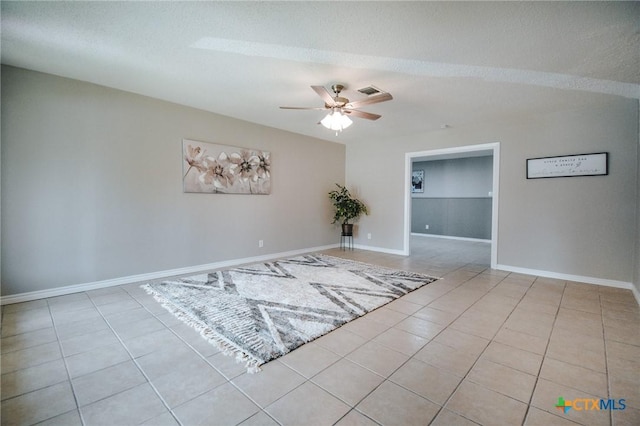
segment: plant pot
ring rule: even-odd
[[[353,236],[353,224],[342,224],[342,235],[345,236]]]

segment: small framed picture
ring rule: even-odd
[[[411,192],[414,193],[423,193],[424,191],[424,170],[414,170],[412,173]]]

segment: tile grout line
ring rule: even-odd
[[[277,422],[278,424],[282,424],[265,411],[264,407],[259,404],[245,392],[240,388],[230,379],[219,369],[213,364],[202,354],[178,333],[170,327],[165,324],[162,320],[158,319],[156,314],[147,308],[144,304],[140,303],[141,306],[155,318],[159,321],[162,322],[166,329],[168,330],[186,345],[199,357],[210,366],[217,372],[225,379],[225,384],[229,384],[232,386],[246,397],[260,409],[260,412],[262,412],[270,418]],[[210,389],[179,405],[178,407],[214,389],[218,388],[224,384],[222,384]],[[162,399],[174,418],[178,421],[179,424],[184,426],[172,409],[169,408],[168,404],[165,403],[164,399]],[[122,289],[129,294],[134,300],[139,303],[138,299],[133,296],[124,288]],[[152,385],[155,392],[160,395],[159,391]],[[145,376],[151,385],[151,380]],[[136,362],[136,364],[141,371],[142,369]],[[191,327],[190,328],[197,332],[198,331]],[[244,419],[243,422],[247,420],[249,419]],[[181,324],[185,324],[182,321]],[[222,351],[217,353],[223,353]],[[245,372],[244,374],[249,374]],[[165,312],[169,312],[168,310]]]
[[[351,351],[344,355],[340,355],[332,350],[321,345],[320,346],[324,349],[338,356],[339,359],[319,371],[313,376],[309,378],[305,377],[302,373],[297,371],[296,369],[277,359],[271,360],[275,362],[280,362],[284,366],[290,369],[301,376],[305,379],[302,383],[296,386],[272,402],[267,405],[267,406],[263,407],[255,401],[248,395],[245,394],[242,390],[238,388],[241,392],[247,396],[253,402],[266,414],[280,425],[282,424],[276,419],[271,416],[265,409],[269,406],[280,400],[302,386],[308,382],[315,386],[319,387],[323,391],[342,402],[350,408],[341,418],[336,421],[336,423],[338,422],[350,412],[356,408],[328,390],[324,388],[311,379],[329,368],[344,359],[346,359],[346,355],[348,355],[372,340],[373,339],[368,339],[363,344],[358,346]],[[381,377],[380,375],[353,361],[348,360],[346,361],[352,362],[357,365],[368,370]],[[342,326],[328,332],[324,335],[319,337],[314,340],[317,340],[327,335],[331,332],[339,330]],[[364,317],[366,314],[360,317],[360,318]],[[237,388],[233,382],[232,384]]]
[[[534,384],[525,413],[522,424],[524,425],[529,413],[531,406],[534,394],[538,385],[540,379],[540,375],[545,361],[547,352],[551,341],[551,337],[553,333],[557,320],[564,295],[567,285],[566,281],[564,281],[562,295],[554,316],[554,320],[552,324],[550,333],[547,339],[544,352],[542,356],[541,362],[537,372]],[[538,281],[539,277],[536,277],[532,285],[537,281]]]
[[[307,379],[302,383],[280,397],[275,401],[268,405],[270,405],[283,398],[292,392],[300,387],[307,382],[311,382],[311,384],[317,386],[325,392],[334,397],[345,404],[350,407],[349,411],[343,415],[340,419],[338,419],[336,423],[346,416],[352,411],[354,410],[368,418],[371,418],[356,408],[358,404],[359,404],[370,395],[384,383],[388,378],[383,376],[363,365],[355,361],[346,358],[346,356],[352,353],[361,347],[370,342],[374,341],[375,337],[367,339],[363,344],[355,348],[351,351],[344,355],[338,354],[328,348],[323,348],[332,352],[341,357],[340,359],[316,373],[313,377]],[[311,379],[327,369],[331,366],[343,359],[353,363],[366,370],[382,378],[383,378],[382,382],[371,390],[371,391],[364,395],[358,402],[353,405],[344,400],[318,384],[317,384]],[[428,303],[431,303],[439,298],[444,296],[450,292],[457,288],[465,282],[475,277],[481,273],[477,273],[472,277],[468,278],[467,280],[460,283],[460,284],[439,296],[435,299]],[[396,371],[408,362],[414,356],[408,356],[410,357],[391,373],[388,375],[390,376]],[[387,305],[383,305],[378,308],[372,311],[367,313],[359,318],[364,318],[368,314]],[[384,330],[387,331],[396,325],[390,325]],[[412,293],[410,292],[393,301],[399,300],[403,297]],[[390,348],[389,349],[402,354],[403,355],[407,355]],[[336,331],[342,327],[338,327],[338,328],[331,331]],[[379,343],[381,345],[387,348],[389,348],[385,345]],[[375,423],[380,424],[380,423],[372,419]],[[407,315],[407,318],[413,316],[411,315]],[[427,286],[423,286],[419,288],[425,288]],[[442,277],[437,278],[442,280]],[[424,308],[428,305],[423,305]],[[294,368],[292,370],[297,372]],[[419,396],[423,399],[425,397]],[[420,289],[418,289],[413,290],[416,291]],[[291,367],[286,366],[290,369]],[[347,324],[346,322],[343,326]],[[437,280],[432,282],[436,282]],[[357,335],[357,333],[353,333]],[[434,336],[435,337],[438,335]],[[362,337],[364,336],[359,336]]]
[[[601,300],[601,296],[598,290],[598,304],[600,308],[600,313],[602,329],[602,340],[605,351],[605,373],[601,373],[598,371],[590,369],[592,368],[583,367],[577,364],[570,363],[572,362],[560,360],[550,357],[548,358],[550,359],[562,362],[586,369],[587,369],[596,373],[605,374],[607,385],[607,393],[610,394],[609,379],[608,367],[606,355],[606,343],[604,331],[604,321],[602,313]],[[554,329],[556,321],[561,309],[572,311],[576,311],[584,313],[595,314],[592,312],[574,308],[562,308],[562,302],[565,298],[566,292],[569,287],[569,281],[565,281],[565,285],[560,303],[558,306],[556,317],[554,320]],[[589,393],[574,386],[563,385],[569,388],[582,393]],[[612,425],[612,414],[610,411],[609,418],[609,425]],[[576,420],[572,420],[574,423],[582,425],[584,423],[580,423]],[[565,419],[550,412],[549,413],[557,417]],[[543,362],[546,358],[546,349],[545,352]],[[550,338],[548,343],[550,345]],[[560,384],[555,382],[551,383]]]
[[[425,397],[422,397],[432,402],[440,407],[434,416],[429,423],[431,425],[444,409],[445,406],[451,398],[465,378],[471,370],[477,361],[477,358],[474,363],[456,386],[451,393],[447,398],[442,405]],[[487,291],[485,293],[482,297],[477,300],[463,311],[453,320],[448,323],[445,327],[432,338],[429,342],[430,343],[446,330],[458,319],[474,305],[480,300],[484,297],[494,288],[508,276],[509,274],[501,279]],[[457,286],[453,288],[448,292],[430,302],[425,307],[436,301],[440,298],[460,287],[464,284],[481,275],[490,267],[473,276],[462,282]],[[435,368],[441,369],[440,368],[426,361],[418,360],[422,362]],[[405,387],[397,383],[397,385],[415,394],[420,396],[420,395]],[[466,417],[460,413],[455,413],[472,422],[477,424],[478,423]],[[453,271],[454,272],[461,270],[465,267],[461,267]],[[427,343],[419,350],[421,350],[429,343]],[[478,357],[478,359],[484,351],[484,349]],[[440,310],[436,308],[432,308],[430,309]],[[490,344],[491,340],[490,340],[486,347]],[[448,347],[448,345],[444,345]],[[409,358],[412,359],[413,357]]]
[[[263,406],[255,400],[241,388],[232,381],[240,375],[230,379],[195,348],[174,330],[169,327],[167,327],[172,333],[188,346],[202,359],[224,377],[226,382],[232,386],[242,394],[260,409],[260,412],[262,412],[277,423],[281,425],[281,423],[266,411],[267,406],[276,402],[300,387],[308,381],[312,381],[293,368],[283,363],[277,359],[271,361],[279,361],[284,367],[293,371],[305,379],[304,381],[266,406]],[[158,317],[145,306],[141,304],[147,311],[157,318]],[[335,353],[326,347],[325,349]],[[242,374],[252,374],[246,372]],[[249,419],[244,419],[243,422],[247,420]]]
[[[358,401],[357,405],[359,404],[381,386],[384,382],[388,381],[391,376],[410,361],[414,357],[416,353],[423,349],[426,345],[433,341],[436,337],[446,330],[455,319],[454,319],[435,335],[417,351],[388,375],[387,377],[381,376],[385,379],[378,385]],[[464,281],[463,281],[457,285],[428,303],[422,307],[426,307],[430,304],[445,296],[467,282],[481,274],[476,272],[476,274]],[[401,387],[420,397],[438,405],[440,405],[404,387],[393,382],[390,382]],[[356,362],[351,361],[360,366],[375,374],[380,375],[367,367]],[[443,406],[441,406],[434,417],[434,419],[437,417]],[[456,319],[460,317],[466,310],[465,310],[456,317]],[[366,415],[359,410],[354,406],[357,411],[364,415]],[[453,272],[463,269],[461,267],[451,272]],[[389,348],[389,349],[399,353],[401,353],[393,349]],[[393,328],[395,326],[390,326],[389,329]],[[408,317],[413,317],[413,315],[408,315]],[[440,277],[439,279],[444,279],[444,277]],[[388,348],[386,345],[380,344],[384,346]],[[373,342],[373,339],[368,340]],[[437,310],[437,308],[431,308]]]
[[[480,353],[472,365],[468,370],[442,405],[436,416],[432,420],[430,424],[433,422],[448,403],[480,359],[492,342],[495,337],[500,331],[518,305],[522,300],[533,285],[534,280],[529,286],[526,292],[521,296],[517,304],[515,304],[513,308],[503,322],[501,326],[494,334],[491,339],[486,339],[490,341]],[[510,272],[494,285],[483,297],[484,297],[494,288],[512,274]],[[459,315],[456,319],[463,315],[466,312],[482,298],[480,298]],[[477,424],[478,423],[464,416],[464,414],[453,411],[457,414],[464,418]],[[526,417],[526,411],[523,420],[523,424]],[[500,392],[495,392],[500,394]]]
[[[47,303],[47,307],[51,316],[52,323],[54,331],[60,352],[62,360],[64,364],[67,375],[68,380],[72,393],[78,414],[80,418],[82,425],[86,425],[86,422],[82,413],[80,409],[80,405],[76,394],[76,390],[70,373],[69,367],[61,341],[56,324],[55,318],[51,311],[51,307],[49,303],[49,299],[46,299]]]
[[[171,328],[167,327],[171,332],[188,346],[203,360],[225,378],[226,382],[232,386],[248,399],[260,409],[260,411],[279,424],[283,425],[266,411],[267,406],[276,402],[300,387],[307,382],[312,380],[306,378],[305,376],[293,368],[285,364],[280,361],[283,366],[293,371],[305,379],[302,383],[295,387],[264,407],[241,388],[232,381],[239,376],[230,379],[195,348],[181,336]],[[141,305],[156,318],[158,317],[145,306],[142,303]],[[332,352],[329,348],[324,348]],[[278,359],[275,359],[271,361],[278,361]],[[242,374],[251,374],[246,372]],[[249,419],[244,419],[243,422],[247,420]],[[328,365],[325,369],[329,367]],[[338,330],[336,329],[331,331]],[[316,384],[312,382],[312,384]]]
[[[265,411],[261,406],[248,395],[234,384],[225,374],[214,365],[203,355],[185,339],[178,333],[170,327],[165,324],[162,320],[158,319],[156,314],[147,308],[144,304],[140,303],[141,306],[155,318],[159,321],[162,322],[166,329],[170,331],[175,336],[187,346],[200,358],[209,365],[225,379],[225,383],[230,384],[244,395],[262,411]],[[223,383],[198,395],[188,401],[186,401],[178,406],[178,407],[206,393],[223,385]],[[183,425],[173,410],[169,408],[168,404],[162,399],[174,418],[177,420],[180,425]],[[152,385],[156,393],[160,395],[159,391]],[[131,297],[139,303],[137,299],[133,296]],[[124,291],[131,295],[127,290],[123,288]],[[136,362],[136,364],[141,371],[142,369]],[[147,379],[151,384],[151,381],[148,377]],[[242,421],[248,420],[246,419]]]
[[[582,308],[576,308],[573,305],[568,308],[563,308],[562,303],[563,300],[567,301],[571,299],[574,295],[575,296],[571,290],[573,290],[573,287],[565,282],[562,292],[562,296],[560,297],[561,303],[556,306],[554,320],[551,326],[551,333],[547,341],[544,349],[544,353],[542,357],[542,361],[535,380],[533,390],[531,394],[523,422],[526,421],[527,417],[531,414],[531,402],[533,398],[533,395],[537,386],[538,386],[543,363],[546,358],[548,353],[553,353],[547,350],[551,348],[550,343],[551,336],[552,336],[554,331],[557,330],[561,331],[566,329],[562,328],[558,329],[555,324],[564,324],[559,321],[563,320],[559,318],[559,314],[561,309],[571,310],[576,309],[579,311],[582,311]],[[607,391],[610,396],[612,389],[611,387],[611,383],[609,379],[609,365],[607,362],[607,349],[605,336],[604,331],[605,319],[603,313],[603,307],[607,296],[599,293],[599,302],[601,318],[600,319],[601,325],[603,328],[603,341],[605,345],[605,372],[607,379]],[[177,336],[185,345],[198,354],[200,358],[204,359],[209,365],[217,371],[222,372],[212,363],[216,361],[214,360],[209,361],[203,354],[208,352],[199,353],[201,352],[196,349],[197,346],[195,342],[194,343],[195,346],[193,346],[186,340],[189,336],[183,333],[185,337],[183,338],[181,335],[177,334],[180,330],[177,332],[172,329],[168,326],[169,322],[165,319],[164,321],[161,320],[166,328],[169,328],[173,334]],[[56,326],[54,322],[54,327],[57,345],[60,349],[62,354],[63,354],[62,358],[65,365],[66,372],[67,374],[67,378],[70,382],[71,386],[73,386],[72,380],[70,377],[70,373],[69,366],[74,364],[71,361],[68,365],[64,356],[64,351],[62,351],[60,337],[57,332],[58,331]],[[157,319],[159,319],[158,317],[159,313],[152,311],[153,307],[147,304],[140,303],[141,300],[143,300],[142,298],[138,299],[135,299],[136,296],[138,296],[137,293],[133,293],[134,289],[130,287],[131,293],[126,289],[124,290],[137,301],[136,302],[141,304],[144,309]],[[473,305],[470,306],[457,317],[452,321],[442,330],[433,337],[428,341],[432,341],[445,330],[449,329],[454,330],[449,326],[458,319],[462,315],[470,309],[477,305],[478,302],[488,295],[491,294],[491,290],[486,292],[481,299],[476,300]],[[6,325],[5,321],[4,321],[8,314],[12,314],[12,311],[3,309],[2,310],[2,319],[1,317],[3,332]],[[432,303],[449,293],[460,286],[464,284],[464,282],[450,289],[444,294],[439,296],[435,299],[428,303]],[[515,305],[514,309],[517,309],[519,304],[528,293],[529,295],[533,284],[530,284],[528,289],[520,299],[519,303]],[[113,328],[110,330],[115,333],[121,345],[123,345],[129,354],[130,357],[133,358],[131,354],[124,345],[124,342],[117,334]],[[342,419],[352,411],[355,411],[363,416],[368,417],[363,413],[359,411],[353,407],[341,418]],[[77,406],[77,399],[76,402],[76,408],[81,421],[84,425],[84,419],[82,418],[82,414],[80,410]],[[494,341],[493,338],[495,338],[496,334],[502,330],[504,326],[504,321],[502,325],[490,340],[489,344]],[[52,314],[52,309],[56,305],[47,303],[47,307],[50,315]],[[305,378],[302,384],[293,389],[296,389],[303,384],[307,382],[312,382],[314,385],[315,383],[311,378]],[[535,278],[533,282],[545,280],[541,277],[533,277]],[[250,397],[242,392],[242,390],[235,387],[251,401],[255,403]],[[513,274],[508,274],[502,277],[501,278],[497,285],[501,282],[508,276]],[[615,340],[611,341],[619,341],[623,342],[623,340],[618,337],[614,337]],[[234,379],[228,379],[226,375],[223,375],[227,383]],[[610,412],[609,418],[609,422],[613,422],[613,417]],[[373,338],[369,338],[365,343],[371,341],[377,337],[375,335]],[[413,358],[413,355],[408,358],[410,359],[406,361],[401,365],[405,365],[409,360]],[[267,412],[260,408],[262,413],[263,413],[270,417]],[[345,356],[340,356],[337,362],[341,359],[346,359]],[[465,376],[466,377],[474,367],[472,366]],[[459,271],[464,268],[459,268],[457,269],[450,272]],[[435,416],[433,421],[435,421],[441,410]],[[297,372],[294,368],[287,365],[287,367]],[[563,418],[559,415],[554,415],[555,418]],[[72,391],[75,399],[75,391],[72,387]],[[103,319],[105,318],[99,310],[98,311]],[[385,377],[383,381],[391,381]],[[546,409],[542,410],[546,413],[550,413]],[[472,334],[467,331],[463,331],[461,332]],[[483,351],[478,357],[478,360],[482,355]],[[512,342],[508,345],[511,346],[511,344],[515,344],[515,342]],[[475,366],[478,361],[477,359],[473,366]],[[152,383],[147,377],[148,383]],[[392,372],[389,377],[396,373]],[[332,395],[331,392],[324,390],[328,393]],[[72,413],[69,410],[66,414]],[[408,317],[412,317],[414,315],[408,315]],[[389,329],[394,327],[396,325],[389,327]],[[405,389],[402,385],[397,385]],[[428,400],[429,399],[421,396],[421,398],[424,398]],[[449,400],[455,391],[451,394]],[[93,306],[96,307],[95,303],[93,303]],[[425,347],[426,346],[429,342],[425,343]],[[260,407],[260,405],[256,404],[257,407]],[[579,297],[580,295],[578,292],[577,296]],[[610,353],[613,354],[613,349]],[[325,369],[330,367],[328,365]],[[411,390],[407,389],[408,391],[412,392]],[[170,409],[169,411],[173,414],[173,413]],[[511,314],[506,318],[508,319]],[[495,289],[495,286],[491,289]],[[427,304],[422,306],[428,306]],[[62,322],[62,319],[58,320]],[[380,333],[376,334],[380,336]],[[530,335],[534,335],[531,332]],[[139,365],[137,369],[140,369]],[[367,394],[366,398],[370,394]],[[352,404],[346,404],[350,406]],[[62,332],[62,327],[60,331]],[[319,371],[324,371],[323,369]],[[441,409],[445,406],[443,405]],[[378,421],[374,423],[379,423]],[[524,332],[525,334],[529,333]],[[278,421],[274,419],[274,421]],[[338,422],[341,420],[339,419]],[[513,308],[512,311],[513,314]],[[125,286],[120,286],[123,287]],[[590,311],[585,311],[588,312]],[[129,341],[131,340],[126,340]],[[513,346],[516,347],[518,346]],[[397,367],[400,368],[402,367]],[[315,373],[318,374],[320,373]],[[445,404],[446,406],[446,401]],[[58,416],[60,415],[55,415]]]
[[[95,303],[91,297],[87,294],[88,298],[114,335],[115,335],[119,342],[127,353],[136,367],[141,373],[167,410],[178,423],[180,426],[184,426],[182,422],[179,420],[160,393],[151,380],[137,361],[118,333],[113,328],[110,322],[104,315],[100,309]],[[121,288],[130,297],[138,303],[139,303],[130,293],[120,286],[116,288]],[[140,304],[146,311],[152,314],[155,319],[155,315],[147,309],[144,305]],[[135,385],[134,387],[118,392],[118,394],[137,387]],[[110,396],[100,399],[99,401],[103,400],[112,396],[111,394]],[[77,408],[80,412],[80,407]]]
[[[60,352],[60,356],[59,360],[63,362],[68,383],[71,389],[75,404],[75,409],[80,413],[77,400],[71,379],[67,363],[64,356],[64,352],[55,325],[55,321],[53,316],[47,299],[40,299],[45,301],[45,306],[32,309],[31,310],[46,308],[51,322],[51,327],[43,327],[10,336],[4,337],[3,338],[13,337],[28,333],[35,332],[49,328],[53,330],[56,340],[13,351],[7,352],[7,354],[30,349],[50,344],[56,343]],[[12,396],[2,401],[3,403],[10,400],[30,394],[41,390],[50,388],[65,382],[65,380],[59,382],[47,385],[40,388],[30,390],[23,393]],[[15,370],[5,374],[13,374],[25,370],[38,367],[48,363],[58,361],[58,359],[51,360],[42,362],[26,367]],[[73,409],[68,411],[60,413],[48,418],[40,420],[39,423],[73,411]],[[22,311],[15,311],[18,312],[27,312],[29,309]],[[3,315],[5,311],[3,308]]]
[[[603,336],[604,355],[605,359],[605,371],[607,384],[607,388],[608,398],[612,399],[613,397],[609,372],[608,352],[607,347],[606,329],[605,324],[602,303],[602,295],[598,289],[598,300],[600,308],[600,312],[602,328]],[[609,410],[609,424],[612,425],[614,424],[613,419],[613,410]]]
[[[368,416],[357,408],[357,406],[386,382],[389,381],[393,384],[398,386],[412,393],[417,396],[430,402],[441,407],[436,413],[432,421],[436,418],[444,406],[445,405],[441,406],[437,403],[423,396],[418,394],[411,390],[406,388],[405,387],[394,382],[389,380],[391,376],[410,361],[415,355],[419,351],[432,341],[439,335],[446,330],[449,326],[454,320],[445,327],[435,335],[417,351],[401,364],[386,377],[380,375],[374,371],[363,365],[355,361],[348,360],[353,362],[357,365],[383,378],[384,379],[380,384],[376,386],[369,392],[362,397],[357,403],[353,405],[352,409],[356,410],[359,413],[369,418]],[[476,273],[474,275],[461,282],[457,285],[428,303],[427,305],[423,305],[423,308],[443,297],[459,287],[465,283],[478,276],[482,274],[483,270],[479,272],[471,271]],[[403,355],[407,355],[400,352],[390,348],[382,343],[381,345],[389,349],[402,354]],[[456,317],[456,319],[458,318],[472,306],[472,305]],[[463,267],[461,267],[451,272],[454,272],[463,269]],[[396,325],[392,325],[387,330],[392,328]],[[373,341],[374,338],[368,340],[367,342]],[[409,315],[406,317],[413,317],[413,315]],[[440,277],[439,279],[444,279],[444,277]],[[502,281],[501,279],[496,285]],[[426,363],[430,365],[432,364]]]
[[[212,364],[196,349],[192,346],[178,334],[174,330],[169,327],[166,327],[174,334],[187,345],[195,352],[206,362],[222,375],[225,379],[230,384],[249,399],[252,402],[264,413],[275,421],[280,424],[281,423],[271,416],[266,410],[267,405],[264,407],[252,398],[234,383],[231,379],[227,379],[226,375],[225,375]],[[307,378],[303,375],[291,367],[285,364],[280,361],[285,367],[290,369],[304,378],[305,380],[300,384],[289,391],[282,395],[277,399],[269,404],[270,405],[283,398],[306,383],[309,382],[314,385],[319,387],[324,391],[335,397],[339,400],[343,402],[351,408],[349,411],[351,411],[351,409],[355,409],[355,406],[351,406],[350,404],[334,395],[330,392],[318,385],[309,378]],[[438,296],[438,298],[442,297],[461,285],[467,281],[464,281],[457,286],[448,291],[442,295]],[[145,306],[146,305],[141,304],[147,311],[157,318],[158,317]],[[468,281],[481,273],[483,271],[477,272],[474,271],[476,274],[466,280]],[[346,355],[343,356],[339,354],[335,354],[341,357],[340,359],[345,359]],[[366,369],[373,372],[374,374],[379,375],[378,374],[367,368],[363,366],[360,366]],[[316,375],[330,367],[330,365],[319,372]],[[122,289],[130,295],[132,295],[124,288]],[[336,353],[330,350],[332,349],[324,348],[334,353]],[[358,348],[354,348],[350,353],[356,350]],[[340,326],[336,329],[331,331],[339,330]],[[386,329],[392,328],[394,326],[390,326]],[[332,365],[338,362],[339,360],[331,364]],[[360,317],[361,318],[367,315],[366,314]],[[137,301],[134,296],[130,296],[132,297]],[[367,342],[372,341],[370,338]],[[357,366],[361,364],[356,363]],[[358,403],[362,401],[363,397]],[[383,305],[378,308],[384,307]],[[399,300],[399,298],[394,300]],[[273,361],[278,361],[277,359]],[[368,393],[365,397],[369,395]],[[437,280],[432,281],[436,282]],[[422,288],[427,286],[423,286]],[[410,294],[410,292],[406,294]],[[407,295],[401,296],[403,297]],[[349,413],[347,412],[345,415]],[[361,347],[362,345],[358,346]]]

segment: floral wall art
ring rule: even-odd
[[[269,194],[271,187],[271,165],[270,152],[202,142],[183,139],[183,191],[189,193],[259,194]]]

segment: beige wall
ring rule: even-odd
[[[112,89],[10,67],[2,67],[2,205],[2,295],[8,295],[139,274],[320,246],[335,243],[336,229],[330,224],[331,210],[325,194],[337,182],[345,182],[345,146],[334,144]],[[611,98],[599,106],[580,110],[550,113],[462,129],[451,129],[397,138],[391,141],[365,141],[349,145],[346,151],[347,185],[369,206],[371,214],[360,219],[357,244],[393,251],[403,250],[405,153],[500,141],[500,193],[498,263],[507,266],[635,283],[640,282],[639,189],[638,101]],[[181,138],[257,148],[273,152],[273,192],[268,196],[183,194],[181,186]],[[525,158],[604,151],[610,154],[610,176],[531,180],[525,180]],[[265,248],[258,248],[257,239],[265,240]]]
[[[10,67],[2,67],[2,295],[8,295],[210,263],[302,249],[337,243],[337,231],[331,224],[331,207],[326,193],[345,179],[345,147],[341,145],[281,131],[145,97],[90,84]],[[182,192],[182,138],[267,150],[272,154],[272,194],[267,196],[188,194]],[[264,240],[264,248],[258,248],[258,239]]]
[[[637,172],[637,187],[636,185],[637,193],[636,216],[636,251],[634,260],[635,264],[635,273],[634,278],[635,294],[638,301],[640,304],[640,112],[638,115],[638,133],[639,131],[638,140],[637,167],[636,174]],[[640,101],[638,101],[638,107],[640,110]]]
[[[496,142],[500,142],[500,163],[498,249],[497,263],[506,266],[629,283],[633,282],[635,249],[637,234],[636,212],[638,192],[636,175],[638,167],[638,104],[636,100],[611,97],[598,106],[585,109],[537,115],[462,129],[453,128],[419,135],[403,136],[387,141],[365,141],[347,146],[347,183],[358,190],[360,197],[370,206],[371,214],[360,221],[360,231],[356,241],[360,245],[402,251],[403,244],[405,153]],[[529,180],[525,179],[525,162],[527,158],[609,151],[609,176]],[[372,240],[365,239],[369,232]]]

